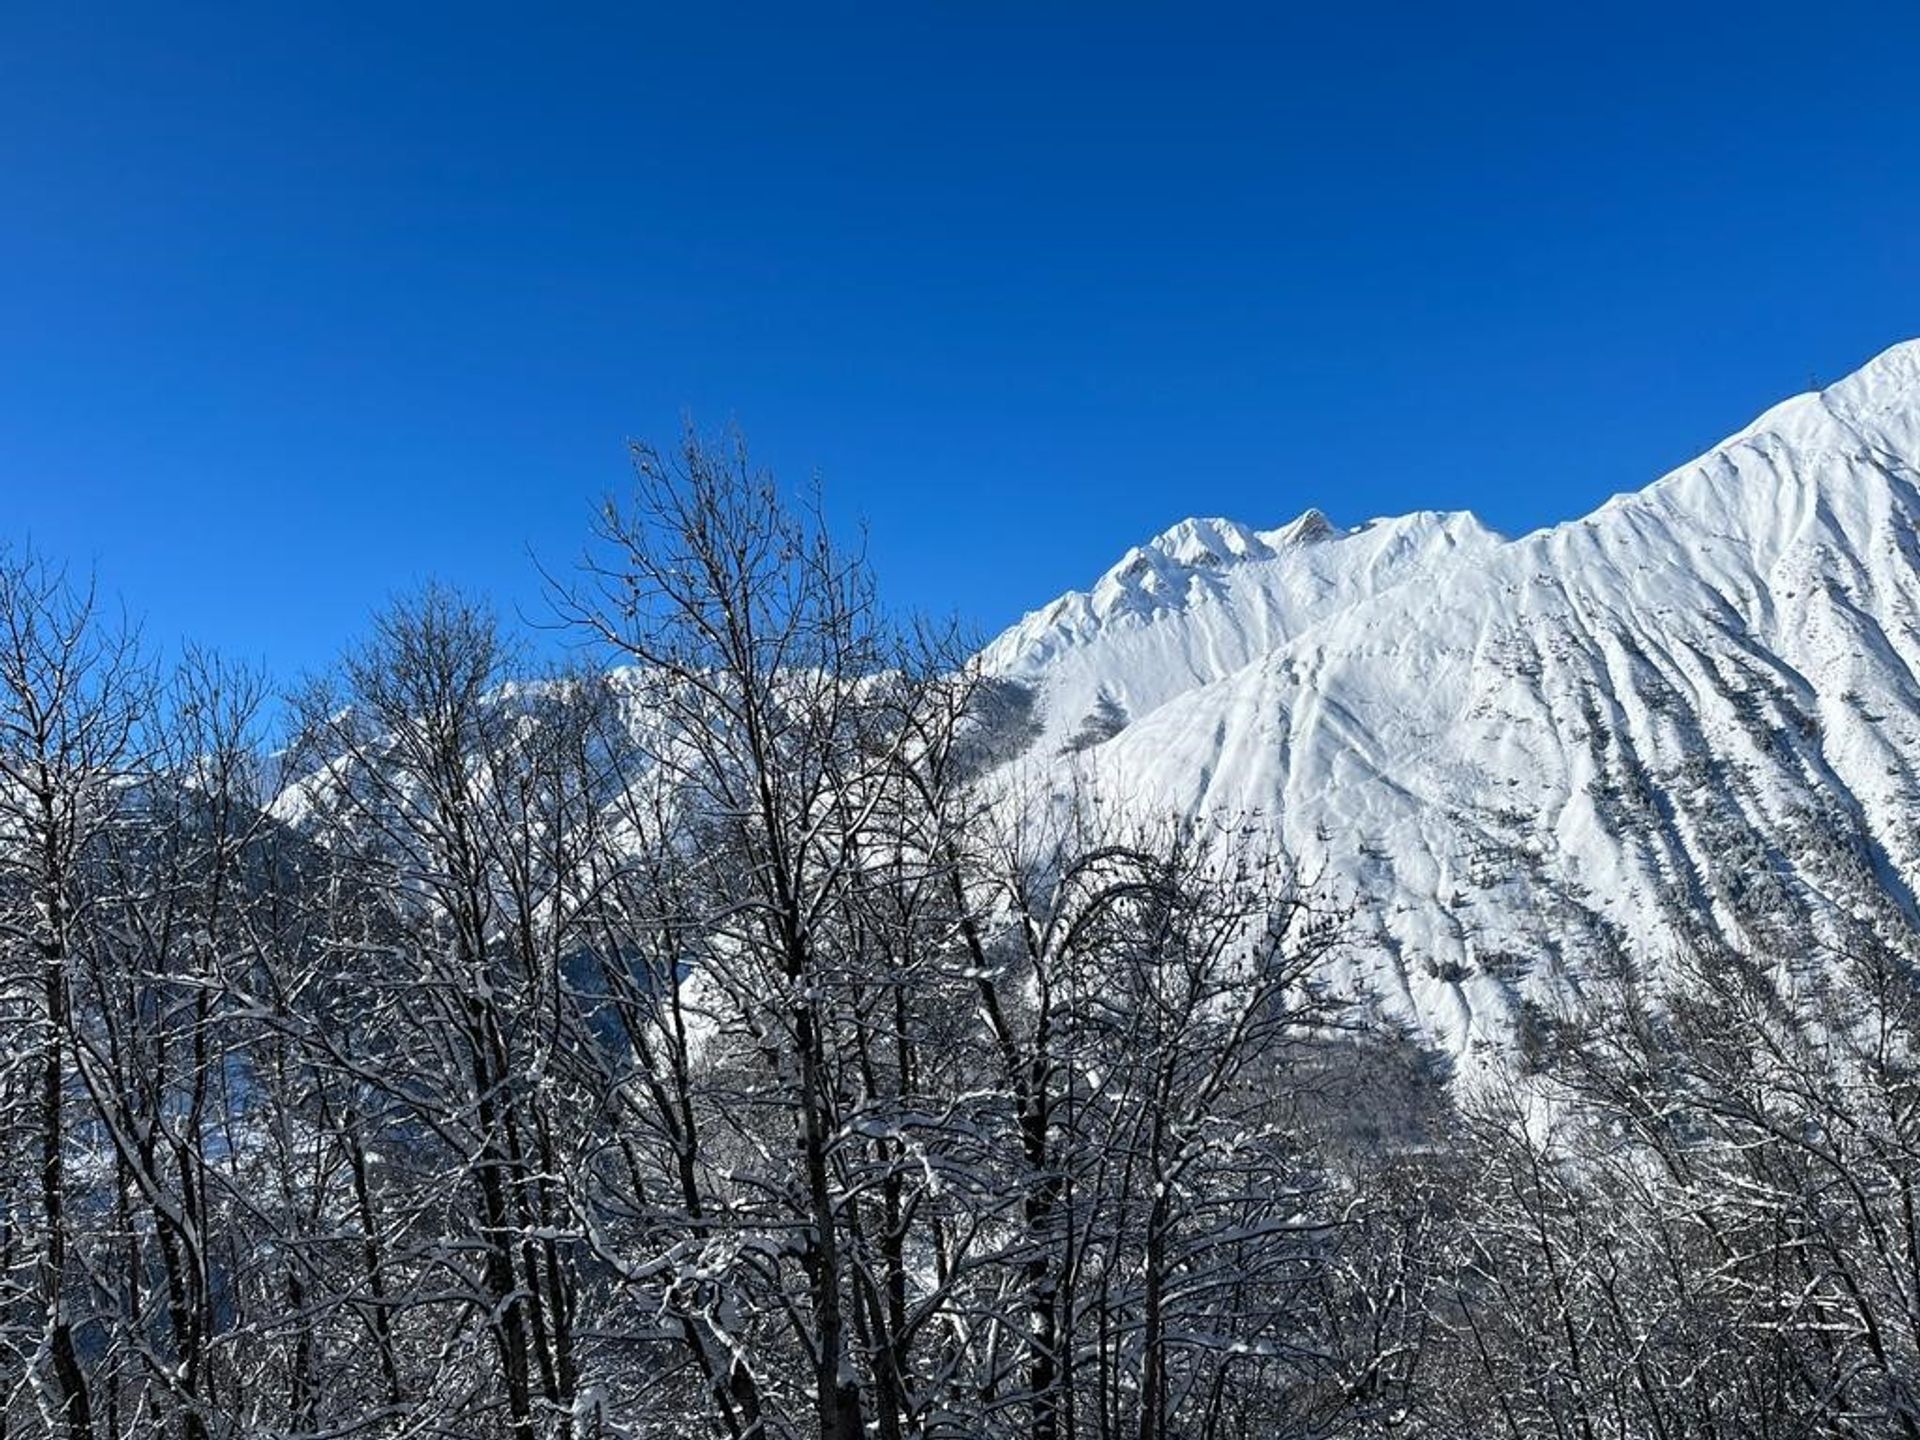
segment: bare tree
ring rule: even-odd
[[[382,1216],[366,1200],[368,1148],[355,1132],[362,1105],[381,1106],[383,1130],[402,1126],[414,1152],[410,1321],[440,1312],[455,1334],[475,1324],[488,1336],[496,1363],[491,1377],[474,1372],[466,1403],[482,1416],[498,1399],[509,1435],[528,1440],[545,1428],[541,1414],[571,1416],[581,1387],[575,1336],[577,1228],[565,1208],[562,1138],[572,1127],[567,1083],[574,1036],[562,994],[577,867],[571,849],[578,795],[565,755],[567,686],[519,686],[491,616],[445,590],[432,589],[380,617],[371,642],[344,662],[342,689],[308,696],[304,739],[312,770],[300,796],[311,829],[351,862],[347,876],[361,897],[374,896],[384,972],[366,976],[378,1004],[359,1018],[368,1033],[312,1036],[329,1050],[330,1069],[352,1081],[334,1100],[368,1247],[382,1249]],[[434,1238],[426,1208],[444,1201],[447,1178],[463,1201],[443,1212]],[[337,945],[367,944],[356,901]],[[444,1386],[459,1370],[442,1365],[433,1385]]]
[[[87,1140],[74,1134],[74,969],[82,931],[99,896],[94,869],[97,849],[122,813],[122,777],[139,767],[147,678],[130,631],[100,614],[91,588],[75,587],[61,570],[28,553],[0,557],[0,832],[0,892],[5,894],[1,991],[23,1044],[7,1047],[0,1089],[9,1099],[8,1153],[32,1157],[31,1175],[10,1174],[5,1209],[6,1286],[11,1293],[3,1345],[48,1430],[82,1440],[95,1434],[95,1406],[77,1338],[93,1300],[85,1279],[90,1260],[88,1221],[75,1212],[69,1163]]]

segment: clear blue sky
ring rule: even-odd
[[[1417,507],[1469,507],[1508,531],[1575,515],[1683,460],[1776,399],[1920,331],[1920,5],[1813,5],[808,6],[8,5],[0,16],[0,532],[95,566],[165,643],[189,635],[290,673],[326,659],[386,595],[431,574],[493,593],[506,608],[538,600],[527,550],[561,563],[577,549],[593,497],[624,482],[624,439],[738,421],[781,475],[822,474],[836,516],[864,520],[890,598],[993,628],[1100,571],[1127,546],[1191,512],[1276,524],[1312,504],[1347,522]]]

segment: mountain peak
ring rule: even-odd
[[[1310,507],[1293,521],[1275,531],[1268,532],[1266,538],[1277,545],[1284,544],[1308,544],[1327,538],[1335,534],[1335,528],[1325,514],[1316,507]]]
[[[1152,552],[1182,567],[1202,569],[1212,568],[1238,561],[1271,559],[1286,547],[1313,543],[1339,534],[1336,528],[1319,508],[1309,508],[1287,525],[1260,532],[1240,522],[1222,517],[1188,517],[1162,532],[1123,560],[1123,566],[1142,550]]]
[[[1178,564],[1193,567],[1210,567],[1242,559],[1268,557],[1273,553],[1265,538],[1240,522],[1221,517],[1189,517],[1163,531],[1145,546]]]

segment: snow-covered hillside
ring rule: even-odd
[[[1271,532],[1216,519],[1190,519],[1131,552],[1093,586],[1033,612],[988,649],[989,668],[1038,692],[1044,729],[1022,764],[1091,773],[1105,792],[1189,811],[1257,812],[1297,860],[1359,906],[1353,966],[1386,1002],[1461,1054],[1512,1037],[1524,1000],[1574,991],[1631,957],[1655,966],[1693,931],[1709,931],[1771,955],[1812,956],[1857,925],[1912,926],[1920,857],[1920,340],[1889,350],[1842,383],[1782,403],[1696,461],[1582,519],[1508,541],[1466,514],[1421,513],[1340,530],[1315,511]]]

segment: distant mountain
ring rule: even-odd
[[[1300,865],[1357,905],[1353,975],[1458,1054],[1512,1041],[1526,1004],[1572,993],[1631,960],[1651,966],[1701,934],[1810,963],[1861,927],[1910,933],[1920,916],[1920,340],[1894,347],[1839,384],[1785,401],[1693,463],[1576,521],[1508,540],[1467,514],[1426,512],[1341,529],[1316,510],[1266,532],[1221,519],[1189,519],[1131,551],[1093,585],[1032,612],[987,649],[989,669],[1036,692],[1042,728],[1021,761],[1062,786],[1077,771],[1130,801],[1261,817]]]

